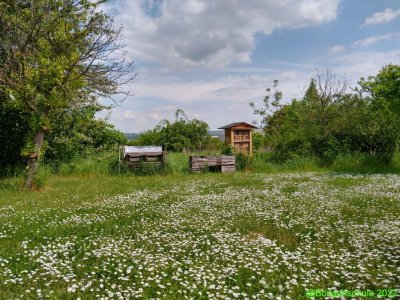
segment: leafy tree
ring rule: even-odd
[[[180,152],[185,151],[196,151],[203,149],[210,137],[208,133],[209,129],[208,124],[197,119],[189,120],[183,110],[179,109],[176,112],[175,122],[172,123],[167,120],[161,121],[157,128],[161,135],[161,143],[167,150]]]
[[[141,134],[134,142],[135,145],[162,145],[166,150],[179,152],[186,151],[196,151],[204,149],[208,145],[210,137],[208,133],[209,129],[208,124],[197,119],[189,120],[183,110],[179,109],[176,111],[175,122],[171,122],[168,120],[163,120],[152,130],[147,131]]]
[[[340,116],[340,108],[343,102],[344,96],[348,87],[347,81],[343,78],[339,78],[329,70],[324,73],[317,72],[316,79],[312,79],[308,88],[303,98],[300,113],[303,124],[301,126],[306,130],[305,134],[311,138],[311,149],[314,154],[323,159],[330,160],[335,157],[338,152],[337,140],[334,135],[340,130],[340,125],[337,121]]]
[[[153,130],[148,130],[141,133],[140,134],[137,138],[130,142],[131,145],[144,146],[154,146],[162,144],[161,139],[161,134],[159,130],[157,129],[151,129]]]
[[[283,94],[278,88],[278,80],[274,80],[272,88],[266,88],[267,94],[264,98],[262,107],[257,107],[253,101],[249,104],[252,109],[254,114],[261,117],[261,124],[264,131],[266,147],[274,151],[274,158],[280,161],[288,159],[295,153],[303,154],[302,150],[304,141],[300,136],[305,134],[299,132],[299,114],[298,101],[294,100],[288,104],[282,104]]]
[[[265,98],[265,108],[253,111],[263,117],[264,130],[267,144],[273,152],[273,158],[280,161],[289,159],[295,156],[313,155],[319,158],[322,163],[329,164],[340,153],[362,152],[377,156],[384,164],[391,160],[398,144],[400,135],[400,66],[390,65],[385,67],[376,75],[360,81],[360,88],[354,89],[359,93],[347,93],[347,80],[339,79],[329,71],[323,74],[317,73],[316,79],[312,79],[302,99],[292,101],[285,105],[275,102],[275,106],[269,103],[270,97]]]
[[[77,156],[82,155],[93,149],[99,150],[111,148],[117,144],[126,144],[127,140],[124,134],[118,130],[114,129],[113,125],[109,124],[103,120],[95,120],[95,114],[102,108],[98,106],[88,106],[86,107],[76,108],[63,111],[55,119],[58,125],[51,131],[47,135],[48,146],[44,157],[47,161],[51,161],[55,166],[59,163],[67,161]]]
[[[367,81],[362,77],[359,83],[361,87],[359,91],[367,93],[367,97],[370,99],[371,103],[375,109],[383,110],[388,116],[397,120],[400,119],[400,65],[395,65],[390,64],[383,67],[380,71],[376,76],[370,76]]]
[[[278,88],[279,81],[274,79],[273,83],[273,87],[265,89],[267,93],[264,97],[263,104],[260,108],[256,106],[255,102],[250,102],[249,105],[253,110],[253,113],[261,117],[261,127],[265,128],[269,126],[270,116],[275,112],[279,110],[282,106],[281,102],[283,95],[281,91]],[[252,121],[255,125],[259,122],[256,121]]]
[[[360,87],[358,91],[365,96],[370,103],[369,119],[371,120],[368,128],[370,133],[369,142],[371,150],[381,155],[387,163],[392,159],[394,152],[398,145],[400,137],[400,66],[390,64],[383,67],[376,76],[370,76],[367,80],[362,77],[359,83]]]
[[[1,30],[0,59],[0,91],[8,102],[12,103],[29,117],[30,130],[26,137],[26,143],[23,153],[28,162],[25,187],[31,190],[33,177],[37,172],[41,156],[45,145],[44,140],[45,134],[52,131],[56,125],[54,121],[61,111],[97,103],[99,97],[109,97],[119,94],[129,94],[129,89],[123,88],[135,78],[133,62],[126,61],[126,54],[119,42],[121,38],[121,28],[115,28],[111,18],[99,10],[99,5],[104,1],[74,0],[69,1],[55,0],[18,1],[8,0],[0,0],[0,26]]]

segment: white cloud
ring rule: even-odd
[[[360,47],[366,47],[378,42],[390,39],[396,39],[400,38],[400,33],[390,33],[388,34],[371,36],[365,39],[358,40],[353,43],[353,46]]]
[[[255,45],[255,33],[269,34],[279,28],[296,28],[316,25],[334,20],[337,15],[339,0],[255,0],[251,1],[233,0],[167,0],[163,1],[147,0],[117,0],[108,4],[108,9],[114,13],[116,22],[124,25],[125,29],[126,41],[134,57],[143,61],[157,62],[171,69],[185,70],[193,68],[222,68],[233,62],[247,63],[251,61],[251,55]]]
[[[261,103],[266,88],[271,86],[274,79],[278,79],[286,101],[295,97],[301,97],[316,69],[323,71],[327,67],[340,76],[345,74],[354,85],[361,76],[373,75],[385,64],[399,62],[399,51],[387,52],[362,51],[365,47],[383,40],[400,37],[400,33],[373,36],[355,42],[351,45],[332,45],[324,55],[292,63],[281,61],[273,61],[266,65],[260,66],[253,64],[244,66],[236,63],[250,62],[252,53],[255,47],[255,37],[256,33],[269,34],[279,28],[295,28],[316,25],[334,20],[337,14],[339,0],[254,0],[250,1],[236,0],[115,0],[109,2],[109,9],[113,11],[117,23],[122,23],[125,27],[126,42],[133,57],[140,62],[139,73],[140,77],[135,96],[130,98],[112,113],[109,121],[125,132],[137,132],[152,128],[163,119],[173,119],[175,111],[179,108],[183,109],[189,117],[206,121],[213,130],[232,121],[244,121],[251,122],[255,117],[247,103],[256,99]]]
[[[137,132],[152,128],[163,119],[173,119],[174,113],[178,108],[182,108],[190,118],[196,118],[206,121],[210,126],[212,130],[224,125],[236,121],[245,121],[250,122],[255,118],[248,104],[250,101],[257,100],[261,103],[267,87],[271,87],[274,79],[278,79],[280,83],[279,88],[284,92],[284,96],[287,101],[292,98],[301,95],[303,88],[313,74],[314,70],[305,71],[288,70],[283,72],[277,72],[267,75],[235,75],[221,76],[211,80],[202,80],[187,82],[180,79],[158,82],[147,82],[139,86],[138,93],[135,97],[129,99],[112,114],[109,120],[124,132]],[[147,108],[143,107],[144,99],[154,99]],[[157,99],[163,99],[167,104],[160,104]]]
[[[349,80],[350,84],[354,86],[360,78],[376,74],[382,66],[392,63],[400,64],[400,51],[381,52],[365,51],[356,51],[352,50],[332,55],[315,58],[312,64],[306,65],[289,64],[284,67],[285,71],[268,70],[268,74],[254,75],[249,74],[227,75],[218,76],[213,79],[205,79],[188,81],[179,77],[166,80],[162,77],[149,80],[138,86],[138,92],[136,96],[128,100],[111,115],[110,121],[124,132],[137,132],[152,128],[165,118],[172,120],[176,109],[182,108],[190,118],[197,118],[205,121],[214,129],[234,121],[246,121],[251,122],[255,117],[247,104],[254,99],[261,104],[266,88],[271,86],[274,79],[279,79],[279,89],[283,92],[285,101],[302,96],[310,78],[314,77],[316,68],[322,71],[328,67],[339,76],[344,76]],[[144,101],[151,101],[151,105],[143,106]],[[161,103],[157,99],[164,99]]]
[[[328,53],[331,54],[336,54],[341,53],[347,50],[347,48],[345,46],[341,45],[335,45],[333,46],[328,49]]]
[[[369,17],[366,18],[364,22],[363,26],[369,25],[373,25],[387,23],[392,21],[398,17],[400,17],[400,8],[396,11],[390,8],[388,8],[383,11],[379,12],[378,12]]]
[[[252,98],[262,96],[268,86],[271,86],[274,79],[278,79],[284,86],[290,83],[299,81],[303,74],[295,70],[289,70],[281,72],[275,72],[269,75],[248,75],[250,74],[236,75],[220,76],[211,80],[200,80],[187,82],[179,79],[160,82],[148,82],[138,87],[137,97],[154,98],[160,98],[171,99],[177,106],[182,105],[186,105],[195,102],[201,103],[211,100],[229,101],[230,103],[246,101],[250,101]],[[290,92],[290,96],[295,96],[299,89],[291,89],[294,93]]]
[[[358,81],[361,77],[367,77],[371,75],[376,75],[379,70],[384,66],[391,63],[398,64],[400,63],[400,50],[383,52],[371,51],[357,51],[341,54],[331,58],[328,67],[332,69],[336,74],[345,76],[350,82],[352,86],[356,85]],[[322,57],[319,63],[322,67],[325,60]]]

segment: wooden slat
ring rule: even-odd
[[[217,167],[221,166],[221,168],[217,168],[216,170],[220,169],[222,173],[223,172],[231,172],[235,171],[235,156],[220,156],[222,157],[216,156],[190,156],[189,159],[189,166],[192,172],[200,172],[204,170],[208,167]]]
[[[149,156],[163,156],[163,152],[143,152],[141,153],[126,153],[126,156],[131,157]]]
[[[140,167],[141,164],[151,163],[159,165],[161,165],[165,164],[166,153],[167,152],[164,151],[160,152],[146,152],[138,153],[134,152],[126,153],[125,160],[125,164],[130,168],[136,168]]]

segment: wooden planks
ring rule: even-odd
[[[202,156],[190,156],[189,159],[189,166],[191,171],[196,173],[204,171],[207,169],[207,158]]]
[[[234,172],[236,169],[235,165],[236,159],[236,157],[234,156],[221,156],[221,171],[222,173],[229,172]]]
[[[137,168],[143,163],[152,163],[162,165],[164,165],[166,161],[166,154],[165,150],[160,152],[141,152],[143,153],[135,152],[129,152],[125,153],[125,161],[126,165],[130,168]]]
[[[192,172],[197,173],[205,171],[210,169],[215,171],[226,172],[231,172],[235,171],[235,156],[189,156],[189,167]]]

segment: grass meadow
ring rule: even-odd
[[[307,290],[322,289],[334,291],[358,289],[362,290],[395,289],[400,287],[400,174],[354,174],[334,172],[318,167],[309,161],[298,162],[293,165],[271,166],[257,169],[253,161],[253,171],[224,174],[188,174],[184,156],[172,155],[169,159],[169,171],[164,175],[138,176],[127,174],[109,174],[105,167],[105,158],[61,166],[56,175],[43,168],[41,177],[45,182],[40,191],[26,192],[20,188],[22,178],[18,176],[0,180],[0,299],[307,299]]]

